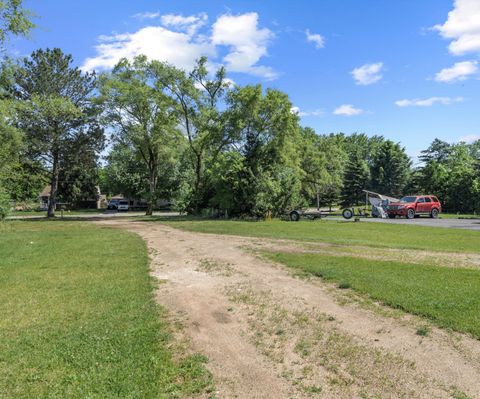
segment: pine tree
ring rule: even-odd
[[[17,125],[25,134],[26,142],[28,147],[27,152],[30,159],[41,162],[49,170],[51,187],[48,217],[54,216],[59,184],[60,172],[69,153],[81,153],[90,148],[97,154],[103,149],[104,139],[104,132],[100,122],[100,109],[91,101],[96,87],[96,78],[94,74],[82,73],[80,69],[72,66],[73,60],[71,56],[64,54],[59,48],[34,51],[30,57],[24,59],[19,67],[15,71],[13,92],[19,104],[19,114]]]
[[[410,173],[410,167],[411,163],[404,149],[397,143],[395,143],[390,140],[387,140],[381,144],[373,160],[373,163],[371,168],[372,188],[380,193],[393,196],[398,196],[402,194],[407,184]]]
[[[362,190],[366,189],[370,180],[370,171],[366,160],[362,158],[360,152],[354,152],[349,159],[345,169],[344,182],[342,193],[342,206],[350,206],[355,205],[362,201],[364,196]]]

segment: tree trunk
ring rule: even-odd
[[[55,216],[56,200],[57,192],[58,188],[59,172],[59,165],[58,154],[54,154],[53,159],[53,163],[51,179],[51,187],[47,215],[50,218]]]
[[[201,155],[197,154],[196,156],[195,171],[195,182],[194,186],[195,190],[194,195],[194,202],[193,206],[194,212],[195,214],[199,214],[201,209],[200,210],[201,195],[200,191],[202,180],[202,162]]]
[[[156,195],[157,184],[156,167],[149,171],[149,196],[150,196],[145,216],[152,216],[155,203]]]
[[[153,214],[153,201],[149,201],[145,215],[148,216],[152,216]]]

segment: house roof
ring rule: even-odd
[[[50,197],[51,189],[51,185],[46,185],[42,191],[40,192],[39,197]],[[99,196],[101,196],[102,195],[99,186],[96,186],[97,191]],[[119,195],[118,198],[123,198],[123,195]]]
[[[48,185],[44,187],[44,188],[39,195],[41,197],[49,197],[50,195],[51,189],[51,185]]]

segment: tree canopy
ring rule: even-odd
[[[310,128],[301,126],[287,93],[260,85],[230,85],[224,68],[211,69],[206,58],[200,58],[191,71],[185,71],[168,64],[139,56],[132,60],[123,59],[112,70],[98,77],[73,67],[73,58],[58,49],[39,50],[19,62],[5,61],[0,72],[0,138],[3,144],[0,150],[0,197],[18,200],[35,197],[46,175],[51,186],[49,215],[54,215],[55,201],[78,202],[98,194],[97,184],[108,194],[122,194],[129,198],[148,201],[147,214],[151,214],[161,199],[182,212],[260,218],[281,215],[294,208],[310,206],[354,206],[363,202],[363,190],[372,190],[392,196],[417,193],[434,194],[440,198],[446,210],[460,212],[480,212],[480,143],[449,143],[436,139],[422,153],[415,168],[401,144],[378,135],[333,133],[321,134]],[[98,156],[104,147],[104,128],[113,133],[109,148],[101,167]]]
[[[23,0],[0,0],[0,44],[3,44],[9,35],[26,36],[35,25],[32,21],[32,13],[24,8],[22,6]]]
[[[75,157],[84,156],[88,152],[95,157],[103,147],[104,141],[103,127],[99,118],[100,108],[92,102],[94,89],[97,87],[95,74],[83,73],[77,68],[72,66],[73,59],[70,55],[66,55],[59,49],[36,50],[31,56],[24,59],[15,71],[12,91],[19,107],[15,126],[25,133],[28,157],[42,163],[49,172],[51,188],[48,215],[54,216],[61,172],[71,170],[71,165],[67,166]]]

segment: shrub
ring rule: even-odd
[[[11,203],[9,195],[8,195],[4,189],[0,187],[0,221],[1,221],[7,217],[10,212],[11,208]]]

